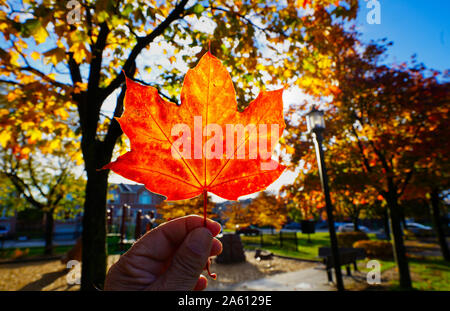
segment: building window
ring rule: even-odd
[[[142,204],[151,204],[152,202],[150,193],[146,191],[142,192],[139,196],[139,203]]]
[[[115,191],[114,190],[109,192],[107,197],[108,199],[108,203],[118,203],[119,201],[119,194]]]

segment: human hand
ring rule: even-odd
[[[210,257],[220,254],[222,250],[222,243],[214,237],[220,232],[220,224],[208,219],[206,228],[202,217],[192,215],[176,219],[163,224],[148,232],[135,243],[109,270],[106,277],[104,290],[204,290],[207,285],[207,279],[201,273]]]

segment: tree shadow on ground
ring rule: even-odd
[[[67,274],[68,270],[64,268],[65,269],[63,269],[59,271],[49,272],[42,275],[41,278],[26,285],[22,287],[19,291],[40,291],[47,286],[51,284],[57,280],[59,278]]]

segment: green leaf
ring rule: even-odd
[[[23,37],[27,38],[31,36],[35,32],[36,32],[39,27],[41,27],[41,24],[39,20],[37,19],[27,19],[21,26],[20,31]]]
[[[194,14],[195,13],[199,18],[201,15],[201,13],[206,9],[199,3],[197,3],[193,8],[192,10]]]

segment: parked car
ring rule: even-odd
[[[340,225],[337,230],[339,232],[354,232],[355,230],[354,224],[352,223],[347,223]],[[359,226],[358,227],[359,231],[366,233],[369,233],[370,230],[366,227],[361,225]]]
[[[4,226],[0,226],[0,248],[2,248],[3,250],[4,242],[8,236],[9,232],[8,228]]]
[[[297,230],[301,230],[301,224],[296,222],[292,222],[287,224],[282,228],[285,229],[290,229]]]
[[[7,236],[9,232],[8,228],[7,228],[4,226],[0,226],[0,239],[1,237],[5,237]]]
[[[315,224],[315,229],[318,231],[328,231],[328,222],[326,221],[320,221]],[[334,225],[336,230],[341,225],[345,223],[335,222]]]
[[[242,227],[237,226],[236,230],[236,234],[253,235],[258,235],[260,234],[260,230],[254,226],[252,225],[248,226]]]
[[[418,223],[411,222],[406,224],[406,230],[412,233],[413,235],[418,236],[431,236],[433,233],[433,231],[431,227],[430,226],[426,226],[422,224]]]

